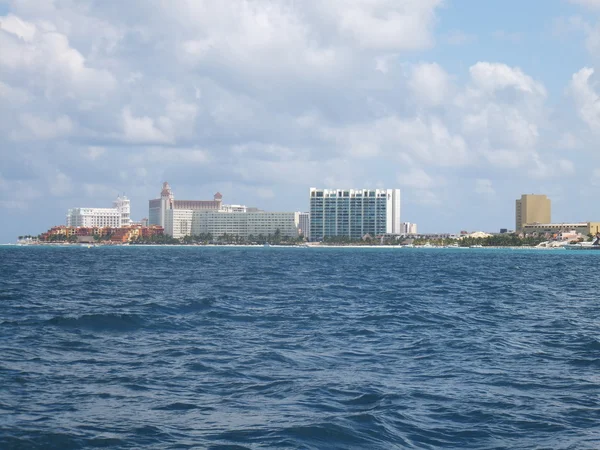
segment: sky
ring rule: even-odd
[[[543,193],[552,199],[552,219],[556,222],[600,220],[600,147],[600,0],[229,0],[225,2],[212,0],[0,0],[0,242],[14,242],[18,235],[40,233],[54,225],[63,224],[68,207],[110,207],[116,195],[126,194],[132,201],[132,219],[148,217],[148,200],[159,196],[162,181],[169,181],[177,199],[210,199],[217,190],[223,194],[225,203],[244,204],[272,211],[307,211],[309,188],[400,188],[402,192],[402,221],[417,222],[420,232],[494,231],[514,227],[515,200],[525,193]]]

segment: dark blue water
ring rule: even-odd
[[[232,448],[322,449],[463,448],[600,448],[600,304],[598,282],[600,252],[482,250],[163,248],[0,248],[0,448]]]

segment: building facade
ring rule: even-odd
[[[172,231],[175,228],[179,229],[183,227],[185,229],[188,225],[184,223],[174,223],[168,224],[167,219],[172,221],[183,220],[187,220],[191,213],[183,213],[183,211],[196,211],[207,210],[220,211],[222,204],[222,194],[216,193],[211,201],[197,200],[176,200],[168,182],[164,182],[162,188],[160,198],[149,200],[149,224],[161,226],[165,228],[165,233],[175,237],[173,234],[169,233],[169,226]],[[175,211],[175,213],[168,211]]]
[[[594,235],[600,231],[600,222],[582,222],[580,223],[536,223],[523,225],[522,230],[521,231],[525,234],[540,233],[567,233],[572,231],[579,234],[586,235],[590,234]]]
[[[416,235],[418,234],[417,227],[417,223],[403,222],[401,224],[401,233],[399,234],[406,235]]]
[[[140,237],[145,238],[149,238],[153,236],[162,236],[164,231],[162,227],[157,226],[145,227],[133,225],[122,227],[88,227],[66,226],[59,226],[53,227],[39,236],[42,241],[49,241],[55,240],[63,241],[75,236],[79,238],[88,237],[93,237],[104,241],[109,240],[113,242],[130,242]],[[92,239],[87,242],[94,242],[96,239]]]
[[[72,227],[118,227],[127,226],[131,223],[130,214],[130,200],[124,196],[119,196],[113,203],[113,208],[73,208],[68,210],[66,217],[66,225]]]
[[[302,236],[307,240],[310,240],[310,213],[308,212],[303,212],[299,213],[299,231]]]
[[[309,198],[310,204],[310,241],[321,241],[325,238],[342,236],[357,240],[362,238],[367,234],[373,237],[385,234],[401,234],[400,219],[400,189],[324,189],[310,188]]]
[[[297,238],[300,233],[299,222],[300,224],[300,213],[296,212],[267,212],[261,211],[257,212],[221,211],[198,211],[194,213],[193,224],[191,230],[191,234],[198,235],[205,233],[210,233],[215,239],[224,235],[229,235],[238,236],[244,239],[251,237],[274,235],[278,232],[282,238]]]
[[[66,224],[69,227],[121,227],[121,212],[113,208],[74,208],[67,211]]]
[[[280,237],[297,238],[299,234],[300,213],[294,212],[267,212],[242,205],[222,205],[222,194],[216,193],[212,201],[176,200],[169,185],[166,181],[163,185],[160,199],[149,200],[149,224],[162,226],[166,234],[178,239],[188,236],[210,233],[215,239],[224,235],[238,236],[246,240],[249,236],[273,235],[279,230]]]
[[[118,196],[116,200],[113,203],[113,208],[120,212],[121,220],[121,226],[125,227],[131,224],[131,218],[130,213],[131,209],[130,204],[130,200],[125,196]]]
[[[66,225],[69,227],[112,227],[116,228],[124,226],[128,226],[131,222],[130,215],[130,200],[124,196],[119,196],[113,203],[113,208],[73,208],[68,210],[66,217]]]
[[[516,201],[515,220],[515,229],[518,233],[523,230],[524,225],[538,223],[543,224],[547,224],[551,223],[551,201],[544,195],[526,194]]]

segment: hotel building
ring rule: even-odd
[[[246,239],[251,236],[275,234],[278,229],[282,237],[295,238],[299,236],[300,212],[267,212],[247,207],[243,205],[222,205],[222,194],[216,193],[212,201],[176,200],[169,184],[164,182],[160,199],[149,200],[149,224],[164,226],[165,233],[177,239],[190,235],[198,235],[209,232],[215,239],[225,234],[238,236]]]
[[[130,200],[124,196],[119,196],[113,203],[113,208],[73,208],[68,210],[66,218],[66,225],[70,227],[109,227],[118,228],[123,226],[127,226],[131,223],[130,214]]]
[[[171,231],[175,228],[178,230],[191,230],[192,211],[211,210],[217,211],[221,209],[222,197],[221,193],[216,193],[212,201],[194,200],[175,200],[174,195],[168,182],[164,182],[162,188],[160,198],[149,200],[149,224],[162,226],[165,230],[165,233],[175,236]]]
[[[204,233],[209,233],[215,238],[225,234],[237,236],[246,239],[251,236],[256,237],[260,235],[266,236],[273,235],[279,230],[281,237],[290,238],[297,238],[300,234],[300,230],[299,226],[301,213],[297,212],[268,212],[262,211],[256,212],[198,211],[194,213],[191,234],[196,235]]]
[[[522,195],[520,199],[516,200],[515,221],[515,230],[519,232],[523,231],[523,227],[528,224],[540,223],[541,224],[547,224],[551,223],[551,201],[544,195],[528,194],[530,195]]]
[[[310,241],[320,241],[327,237],[342,236],[357,240],[362,238],[367,234],[373,237],[385,234],[401,234],[400,217],[400,189],[324,189],[310,188],[309,196],[310,202]]]

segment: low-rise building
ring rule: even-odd
[[[600,222],[578,222],[574,223],[532,223],[523,225],[521,232],[526,235],[536,233],[557,233],[574,231],[575,232],[583,235],[587,235],[591,234],[594,235],[600,231]]]
[[[131,242],[139,237],[146,238],[164,234],[164,229],[159,226],[142,227],[134,225],[123,227],[75,227],[62,225],[53,227],[46,232],[40,235],[40,241],[65,240],[69,240],[72,236],[76,236],[80,240],[84,237],[90,237],[98,239],[108,239],[112,242]]]
[[[244,239],[251,237],[274,235],[278,232],[282,238],[297,238],[300,234],[299,221],[300,223],[300,212],[232,212],[196,211],[194,219],[191,234],[198,235],[205,233],[209,233],[215,238],[225,235],[229,235],[238,236]]]

